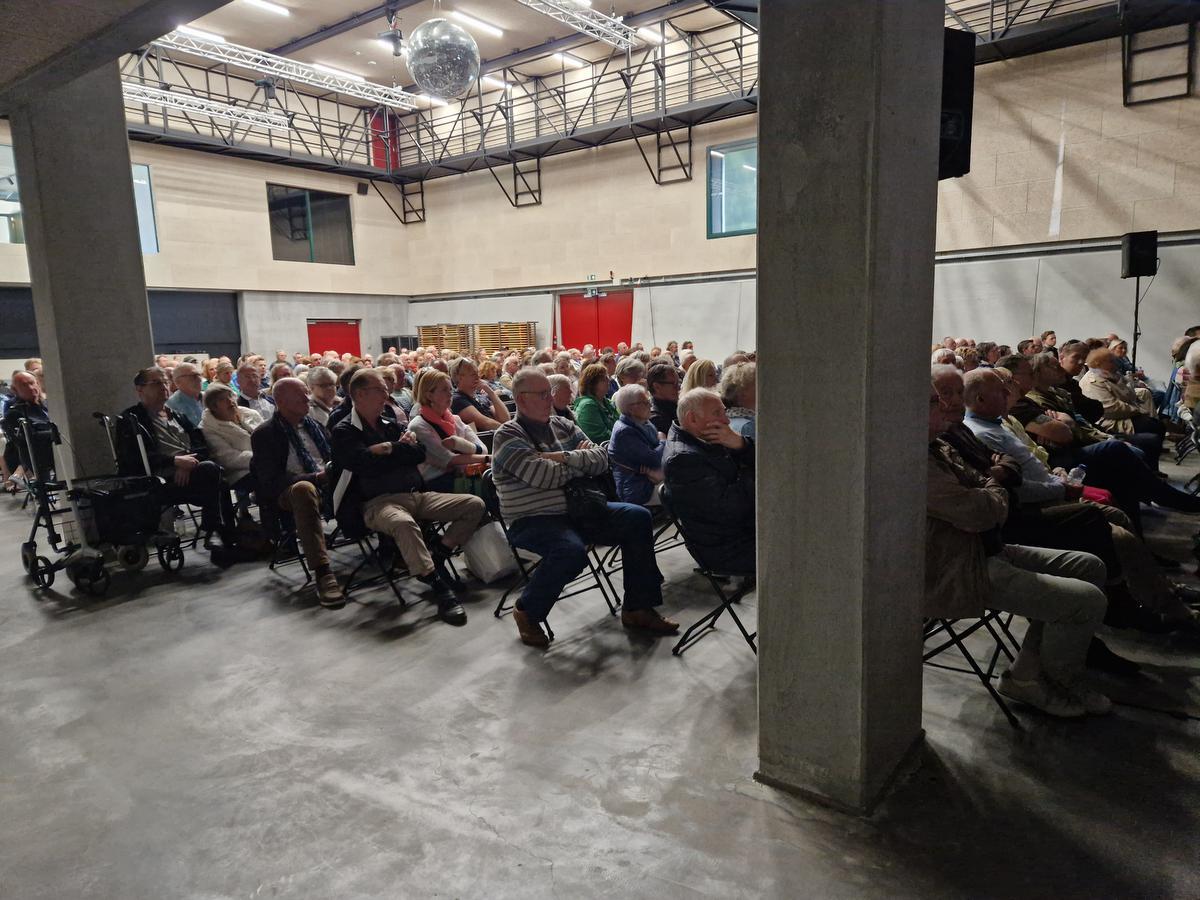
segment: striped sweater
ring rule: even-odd
[[[577,449],[588,439],[575,423],[562,417],[552,416],[549,425],[554,440],[548,443],[539,441],[536,448],[520,416],[500,425],[494,435],[492,472],[503,516],[508,523],[530,516],[562,515],[566,513],[566,501],[563,486],[576,477],[601,474],[609,468],[606,450],[599,446]],[[565,462],[559,463],[540,458],[539,451],[566,451]]]

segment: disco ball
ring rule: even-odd
[[[458,97],[467,91],[478,79],[480,70],[480,54],[476,42],[467,31],[443,18],[435,18],[423,23],[410,33],[408,41],[408,67],[415,81],[422,90],[443,100]]]

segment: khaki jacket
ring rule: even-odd
[[[1112,381],[1099,375],[1094,370],[1088,370],[1079,380],[1080,387],[1085,395],[1102,403],[1104,408],[1104,416],[1096,423],[1101,429],[1118,434],[1131,435],[1135,432],[1132,416],[1144,414],[1144,409],[1133,389],[1120,381]]]
[[[969,468],[949,445],[939,439],[930,445],[928,459],[926,562],[926,586],[923,613],[926,617],[955,619],[982,615],[990,604],[990,586],[987,573],[987,559],[981,534],[1001,525],[1008,515],[1008,492],[998,483]]]

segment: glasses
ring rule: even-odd
[[[167,387],[167,382],[164,380],[148,380],[139,385],[143,387],[156,386]]]
[[[650,401],[645,399],[640,399],[630,404],[630,406],[650,406]]]
[[[547,390],[543,391],[520,391],[519,394],[532,395],[542,400],[548,400],[552,399],[552,391]]]

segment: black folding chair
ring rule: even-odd
[[[1014,729],[1023,730],[1019,721],[992,683],[1000,655],[1005,655],[1011,664],[1021,647],[1009,628],[1014,614],[997,611],[987,611],[985,615],[974,620],[950,619],[926,619],[922,635],[927,646],[931,641],[941,641],[923,653],[923,662],[932,667],[974,675],[979,679]],[[965,644],[965,639],[984,629],[995,642],[985,669]],[[965,668],[931,661],[950,648],[956,647],[970,668]]]
[[[483,473],[483,496],[489,516],[500,525],[516,565],[519,577],[502,595],[494,611],[494,617],[500,618],[515,606],[507,601],[513,592],[528,583],[532,574],[540,563],[540,559],[530,559],[522,556],[522,551],[513,545],[510,539],[506,523],[501,512],[498,495],[495,488],[492,470],[490,468]],[[594,545],[588,545],[586,558],[587,570],[569,583],[558,598],[564,599],[596,589],[600,590],[611,616],[616,616],[621,605],[615,589],[604,570]],[[544,625],[551,640],[554,634],[547,620]]]
[[[756,631],[751,633],[743,623],[735,607],[747,593],[754,589],[753,573],[720,572],[700,565],[697,570],[708,582],[720,600],[720,604],[685,630],[673,648],[672,653],[678,656],[710,631],[715,629],[717,622],[725,612],[731,617],[752,652],[757,656]],[[695,560],[699,563],[689,544],[686,530],[671,508],[669,494],[665,485],[660,493],[663,505],[683,542]],[[729,592],[725,586],[737,577],[743,578],[741,586]]]

